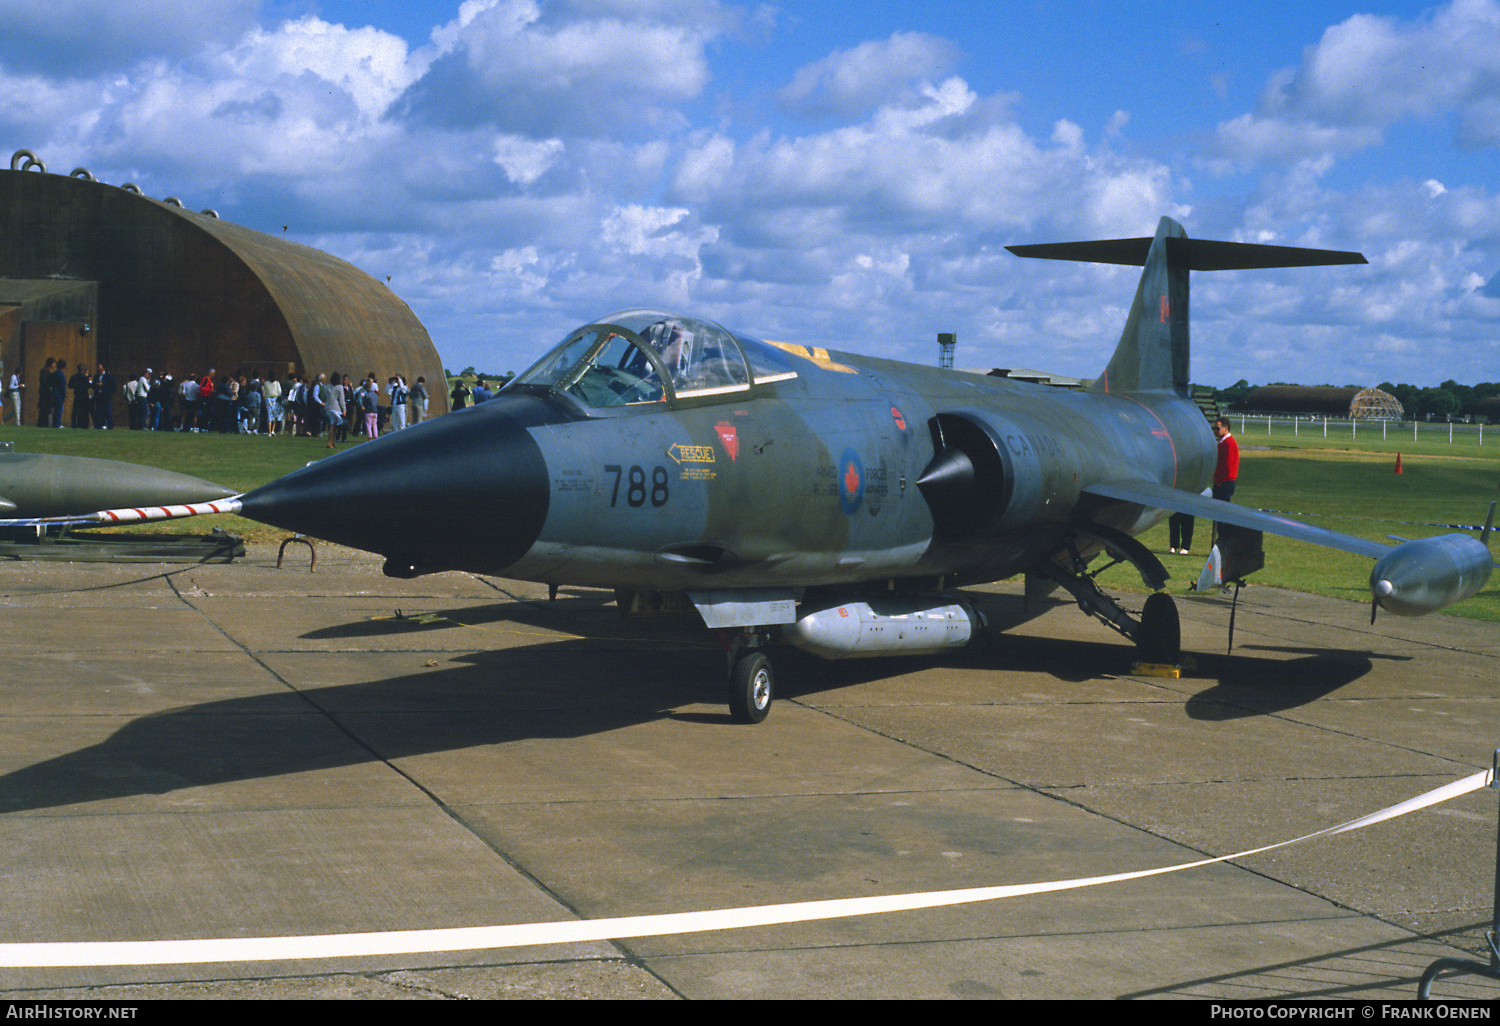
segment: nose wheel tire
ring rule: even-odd
[[[770,660],[763,652],[752,650],[741,655],[736,661],[732,670],[728,694],[728,702],[731,714],[735,721],[743,723],[760,723],[767,717],[773,700],[774,676]]]

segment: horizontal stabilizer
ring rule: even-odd
[[[1169,258],[1193,271],[1229,270],[1367,263],[1366,257],[1356,252],[1323,250],[1177,237],[1165,239]],[[1153,239],[1149,237],[1136,238],[1008,246],[1009,251],[1021,257],[1140,266],[1145,266]]]
[[[1278,535],[1330,548],[1351,552],[1378,559],[1390,553],[1392,548],[1377,542],[1306,524],[1278,515],[1146,481],[1128,480],[1093,484],[1082,489],[1085,493],[1139,504],[1148,508],[1163,509]]]

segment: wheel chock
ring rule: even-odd
[[[1131,674],[1176,679],[1181,677],[1181,665],[1137,661],[1132,663]]]

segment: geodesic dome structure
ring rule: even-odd
[[[1356,394],[1350,403],[1349,414],[1350,418],[1382,420],[1403,420],[1405,415],[1403,406],[1394,396],[1377,388],[1365,388]]]

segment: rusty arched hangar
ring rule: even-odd
[[[214,211],[192,212],[174,198],[151,199],[130,183],[120,187],[99,182],[83,167],[67,175],[48,173],[37,157],[23,149],[0,174],[0,356],[7,381],[18,360],[26,375],[24,422],[35,423],[37,380],[45,358],[67,359],[69,366],[105,364],[120,384],[149,367],[168,374],[241,373],[253,376],[342,372],[356,378],[373,369],[381,383],[398,372],[410,383],[425,375],[431,395],[429,414],[447,412],[443,366],[428,334],[409,307],[384,284],[350,264],[321,251],[218,219]],[[124,399],[116,391],[116,424],[123,423]]]
[[[1247,398],[1233,405],[1235,411],[1299,416],[1322,415],[1357,419],[1402,420],[1405,416],[1401,403],[1393,396],[1377,388],[1362,388],[1358,386],[1324,386],[1268,385],[1256,387]]]

